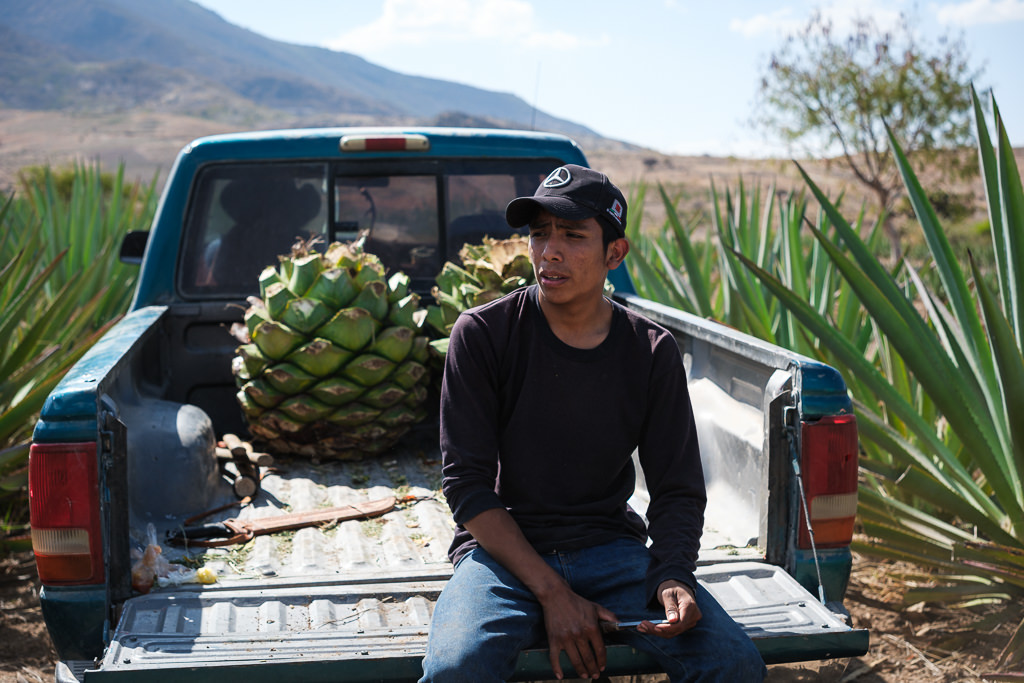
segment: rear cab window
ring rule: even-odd
[[[458,261],[458,252],[465,243],[480,243],[485,236],[502,239],[515,233],[504,220],[505,205],[517,196],[531,195],[548,173],[563,162],[556,159],[495,159],[407,160],[402,161],[249,163],[212,164],[202,169],[193,185],[185,226],[178,285],[183,297],[197,299],[241,298],[258,292],[258,276],[267,265],[275,265],[297,240],[317,238],[320,250],[333,241],[364,240],[364,249],[379,256],[390,273],[400,270],[410,275],[414,290],[428,293],[445,260]]]

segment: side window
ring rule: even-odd
[[[195,186],[186,225],[181,282],[183,294],[197,296],[242,296],[257,292],[259,274],[266,266],[278,264],[278,255],[287,254],[296,240],[326,235],[327,217],[326,186],[326,167],[322,164],[248,164],[211,167],[200,173]]]
[[[523,234],[523,231],[512,229],[505,220],[505,207],[515,197],[532,195],[547,174],[557,163],[534,162],[535,170],[515,168],[449,175],[447,181],[448,221],[446,259],[457,261],[459,252],[465,243],[480,244],[485,236],[502,240],[514,234]]]
[[[414,278],[434,278],[441,267],[437,246],[439,238],[438,184],[436,175],[394,175],[390,176],[338,176],[335,180],[335,225],[332,239],[340,241],[354,240],[366,234],[365,250],[379,256],[390,272],[400,270]]]

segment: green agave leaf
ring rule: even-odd
[[[1010,297],[1006,304],[1007,312],[1012,320],[1018,345],[1024,344],[1024,233],[1024,190],[1012,148],[994,97],[992,97],[992,108],[997,131],[997,162],[999,194],[999,207],[1003,231],[1001,244],[993,244],[997,252],[1002,246],[1006,251],[1006,259],[1000,264],[1006,268],[1003,279],[1009,285]]]
[[[52,372],[62,372],[70,366],[66,356],[68,351],[80,348],[93,342],[100,337],[92,332],[93,326],[91,322],[97,318],[104,305],[103,291],[98,292],[84,307],[77,304],[76,298],[78,294],[69,282],[45,315],[47,321],[45,325],[32,325],[33,335],[36,328],[47,328],[42,332],[47,339],[29,344],[26,338],[22,340],[21,347],[31,348],[31,352],[20,365],[15,366],[7,377],[7,381],[0,384],[0,402],[8,396],[7,385],[29,389],[40,377],[45,377]],[[101,328],[106,330],[122,317],[118,316]]]
[[[780,271],[783,275],[783,281],[799,296],[810,300],[812,292],[808,284],[807,265],[803,251],[800,236],[805,203],[798,210],[794,210],[792,197],[786,207],[780,210],[780,217],[781,229],[779,233],[782,241],[780,253],[781,260]],[[820,282],[818,278],[813,282]]]
[[[28,476],[27,467],[7,475],[0,476],[0,493],[9,493],[19,491],[26,488],[28,484]]]
[[[679,297],[681,301],[678,307],[688,312],[699,314],[700,307],[696,300],[697,296],[691,284],[701,278],[682,277],[668,256],[657,242],[653,242],[652,248],[656,254],[662,267],[662,272],[671,284],[673,289],[673,293]]]
[[[663,185],[659,183],[658,187],[667,216],[668,223],[675,238],[675,244],[682,258],[684,269],[687,274],[695,313],[707,319],[713,315],[710,298],[706,284],[709,280],[705,272],[700,265],[692,243],[679,218],[676,206],[669,197]]]
[[[731,325],[742,328],[742,319],[753,317],[761,321],[760,327],[770,329],[772,317],[762,288],[756,284],[733,257],[733,247],[743,253],[758,253],[758,265],[763,267],[762,262],[765,258],[765,244],[767,240],[762,227],[756,224],[757,214],[756,198],[752,203],[749,218],[744,188],[741,181],[739,197],[736,204],[737,209],[733,211],[731,198],[728,191],[725,198],[726,210],[726,222],[716,219],[715,224],[721,243],[732,248],[720,250],[720,268],[729,285],[743,305],[735,308],[730,299],[726,305]],[[711,215],[718,216],[717,210]]]
[[[937,547],[943,548],[946,560],[951,561],[950,550],[955,542],[970,542],[974,537],[969,533],[924,511],[920,510],[913,505],[878,493],[869,489],[860,489],[859,496],[860,511],[863,523],[873,522],[886,525],[905,534],[912,534],[917,538]]]
[[[862,275],[855,280],[870,284],[870,290],[878,290],[863,304],[874,314],[869,304],[884,304],[883,312],[889,312],[888,318],[898,313],[899,325],[892,328],[899,333],[908,328],[926,341],[931,341],[931,331],[887,271],[875,257],[873,253],[801,166],[797,163],[797,168],[828,217],[838,236],[838,240],[834,242],[814,227],[810,228],[836,265],[845,274],[856,270],[852,264],[856,263]],[[844,252],[849,252],[853,258],[847,258]],[[889,335],[891,331],[883,326],[883,330]],[[835,257],[836,253],[842,256],[838,261]]]
[[[685,298],[671,287],[671,283],[667,281],[667,277],[651,266],[647,259],[634,259],[630,263],[638,277],[638,281],[643,287],[642,293],[649,298],[671,305],[677,306],[687,310],[692,310]]]
[[[969,390],[970,386],[942,349],[936,337],[902,294],[896,301],[885,295],[886,284],[874,282],[822,234],[811,228],[880,328],[910,366],[915,376],[969,449],[978,465],[986,474],[1001,500],[1011,501],[1016,499],[1014,488],[999,477],[1003,470],[1001,458],[995,454],[999,451],[1000,441],[990,415],[982,411],[983,398]],[[1024,509],[1010,509],[1016,524],[1024,523]],[[848,247],[855,234],[843,239]]]
[[[76,164],[68,172],[72,174],[70,194],[58,192],[56,182],[57,173],[45,166],[38,177],[21,175],[25,209],[12,227],[20,232],[30,228],[41,237],[41,253],[45,260],[52,260],[61,249],[70,248],[69,256],[63,262],[47,293],[58,290],[88,268],[101,273],[90,279],[91,285],[81,287],[81,301],[89,300],[98,287],[109,287],[108,292],[94,322],[98,324],[125,311],[133,291],[138,268],[119,263],[115,254],[126,231],[148,229],[156,210],[158,174],[149,184],[124,184],[124,165],[120,164],[114,175],[102,173],[97,164]]]
[[[757,251],[759,260],[765,267],[769,266],[774,254],[778,253],[781,242],[781,232],[775,236],[775,240],[769,239],[771,234],[771,220],[774,210],[775,200],[774,185],[769,193],[767,205],[762,217],[760,211],[761,203],[760,198],[761,194],[759,185],[755,187],[751,202],[749,223],[744,231],[747,236],[747,244],[748,252]]]
[[[69,323],[67,302],[73,304],[79,293],[73,288],[73,282],[69,282],[51,303],[37,317],[27,320],[28,328],[23,330],[11,353],[0,367],[0,377],[8,377],[16,373],[17,369],[27,363],[29,358],[47,345],[47,338],[55,322],[77,331],[74,317]],[[89,316],[87,311],[81,311],[78,320],[83,323]]]
[[[78,346],[61,357],[61,363],[52,369],[26,394],[15,404],[0,407],[0,444],[9,443],[13,435],[30,426],[29,421],[41,408],[48,395],[59,382],[68,369],[84,355],[86,351],[110,329],[117,322],[116,318],[84,338]]]
[[[999,525],[1006,515],[996,507],[985,493],[966,472],[958,471],[954,473],[945,471],[915,445],[898,433],[878,415],[855,400],[859,434],[882,448],[900,462],[897,478],[902,493],[914,495],[934,505],[939,509],[971,522],[990,538],[1007,543],[1015,543],[1016,539]],[[875,465],[863,461],[861,467],[882,475],[880,464]]]
[[[313,299],[303,298],[289,300],[279,318],[282,323],[304,335],[309,335],[331,318],[332,312],[321,302]]]
[[[1002,408],[1010,427],[1012,448],[1005,451],[1007,459],[1004,463],[1004,474],[1016,487],[1016,503],[1024,518],[1024,490],[1021,485],[1021,480],[1024,475],[1024,392],[1024,359],[1008,322],[1000,310],[993,294],[983,280],[974,259],[971,255],[969,258],[989,336],[1001,385],[1004,402]],[[1024,528],[1018,528],[1018,533],[1024,536]]]
[[[441,291],[450,295],[454,295],[458,290],[459,285],[465,282],[469,282],[482,287],[482,283],[467,270],[451,262],[446,262],[442,268],[441,273],[436,277],[437,286]]]
[[[635,244],[639,243],[641,235],[641,222],[646,195],[647,185],[642,182],[637,184],[635,189],[629,198],[628,205],[630,208],[625,229],[625,233],[630,242]]]
[[[989,542],[975,541],[955,544],[953,548],[953,557],[957,560],[972,560],[985,563],[1002,570],[1019,582],[1024,581],[1024,549]]]
[[[949,549],[930,542],[879,521],[865,520],[862,523],[866,534],[876,540],[854,540],[851,544],[851,551],[868,556],[908,562],[919,565],[932,566],[947,572],[962,570],[964,568],[949,562]]]
[[[995,600],[1009,600],[1013,597],[1012,592],[993,586],[989,583],[958,583],[956,584],[908,589],[903,597],[903,604],[907,606],[923,602],[961,602],[973,599],[984,598]]]
[[[727,254],[725,259],[729,269],[735,272],[734,280],[738,285],[737,289],[744,315],[748,317],[753,316],[760,321],[760,325],[765,329],[771,329],[773,317],[764,295],[764,290],[749,278],[746,272],[741,271],[738,263]],[[774,341],[776,335],[771,335],[770,339]]]
[[[6,352],[12,347],[16,331],[27,317],[26,313],[36,302],[47,281],[57,269],[60,261],[66,253],[65,251],[52,261],[41,271],[34,276],[29,284],[23,286],[17,285],[17,293],[12,302],[5,306],[3,311],[4,316],[0,325],[0,337]],[[20,260],[25,252],[21,252],[15,259]],[[7,285],[4,281],[0,286]]]
[[[287,286],[296,298],[305,296],[323,270],[323,262],[319,254],[314,253],[299,258],[293,259],[292,270]]]
[[[932,320],[941,343],[958,368],[962,370],[961,377],[970,384],[970,390],[976,392],[978,396],[983,397],[984,403],[993,419],[1002,423],[996,434],[1001,438],[1002,451],[1008,450],[1008,445],[1002,437],[1006,431],[1004,422],[998,419],[1002,413],[998,387],[998,382],[990,358],[983,368],[978,365],[979,357],[964,350],[975,346],[988,348],[987,342],[983,340],[978,344],[969,344],[964,336],[964,331],[952,313],[937,296],[926,288],[916,269],[908,264],[905,269],[920,295],[919,299]]]
[[[964,559],[958,560],[964,568],[972,569],[976,570],[979,574],[997,579],[1016,593],[1024,593],[1024,578],[1021,574],[990,563],[984,560]]]
[[[898,416],[934,453],[942,458],[943,465],[965,481],[971,478],[963,466],[948,449],[936,433],[933,426],[925,421],[918,412],[864,356],[847,338],[837,333],[834,327],[804,301],[796,296],[773,276],[761,269],[740,253],[735,254],[765,285],[822,343],[828,346],[837,359],[882,402],[890,413]]]
[[[432,330],[432,334],[446,338],[450,331],[446,322],[444,314],[440,306],[434,305],[427,306],[427,314],[425,320],[425,324]]]
[[[1015,291],[1012,281],[1007,280],[1009,272],[1008,260],[1010,252],[1005,246],[1008,242],[1001,208],[999,170],[995,149],[989,134],[982,105],[973,84],[970,88],[975,128],[978,139],[979,166],[985,192],[997,270],[1004,308],[1008,311],[1013,311]],[[1016,330],[1018,337],[1023,333],[1019,325]]]
[[[743,317],[747,324],[747,328],[751,334],[772,343],[777,343],[776,335],[772,331],[771,326],[771,321],[764,316],[753,309],[742,297],[737,303],[740,307]]]
[[[735,243],[728,231],[721,213],[718,193],[713,179],[710,185],[712,228],[721,240],[719,249],[715,251],[711,258],[716,259],[718,264],[720,277],[718,303],[715,309],[723,312],[720,318],[732,324],[735,317],[732,304],[733,293],[732,274],[724,261],[724,249],[734,249]],[[731,204],[731,196],[726,188],[725,201],[727,212]]]
[[[27,462],[30,445],[29,443],[22,443],[0,451],[0,472],[4,472],[23,465]]]
[[[932,206],[890,128],[886,124],[886,130],[892,150],[910,202],[913,207],[927,244],[936,270],[943,286],[945,297],[949,302],[971,348],[972,354],[980,361],[979,365],[985,365],[980,344],[984,338],[980,322],[964,276]]]
[[[443,338],[429,341],[429,346],[433,356],[444,358],[447,352],[450,340],[447,336]]]
[[[41,381],[29,392],[14,404],[6,406],[0,406],[0,443],[8,443],[19,430],[25,428],[30,418],[42,408],[46,398],[52,390],[60,381],[62,374],[55,374]]]
[[[1016,627],[1012,636],[1000,654],[998,664],[1002,667],[1012,667],[1017,665],[1024,660],[1024,618]],[[991,680],[996,681],[1000,680],[998,674],[994,676],[985,676]],[[1003,680],[1013,680],[1008,677]]]

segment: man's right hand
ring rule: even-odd
[[[580,678],[598,678],[605,666],[606,654],[599,624],[600,620],[617,621],[615,615],[607,609],[576,594],[562,577],[543,560],[526,540],[515,521],[504,508],[491,508],[464,523],[465,527],[486,551],[527,586],[533,592],[543,609],[546,629],[548,634],[551,666],[557,678],[562,680],[563,674],[559,660],[559,653],[564,650]]]
[[[580,597],[566,585],[563,590],[556,590],[542,599],[541,603],[544,611],[545,625],[548,636],[549,656],[552,669],[559,680],[564,677],[559,658],[560,652],[565,651],[578,676],[582,678],[598,678],[606,666],[606,652],[599,621],[616,622],[617,618],[612,612],[600,605]]]

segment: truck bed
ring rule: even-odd
[[[201,555],[218,576],[217,584],[159,588],[128,601],[100,668],[76,671],[85,681],[129,679],[145,671],[147,681],[178,680],[187,673],[190,680],[215,680],[259,663],[259,677],[288,674],[308,681],[335,680],[343,668],[346,681],[413,680],[418,677],[433,606],[452,570],[446,553],[454,525],[440,492],[440,462],[428,428],[394,454],[375,460],[315,464],[305,460],[279,459],[263,480],[263,490],[249,507],[220,512],[209,521],[235,516],[256,517],[362,502],[393,495],[408,500],[383,517],[257,537],[245,544],[223,548],[181,549],[163,545],[169,558]],[[757,549],[726,549],[706,543],[697,577],[753,637],[768,663],[848,655],[866,646],[867,632],[853,631],[778,567],[754,559]],[[658,671],[654,661],[628,647],[610,647],[608,675]],[[530,651],[522,654],[516,679],[551,678],[546,651]],[[157,523],[159,538],[177,526],[175,519]],[[643,508],[646,493],[641,480],[634,503]],[[224,501],[232,495],[225,483]]]

